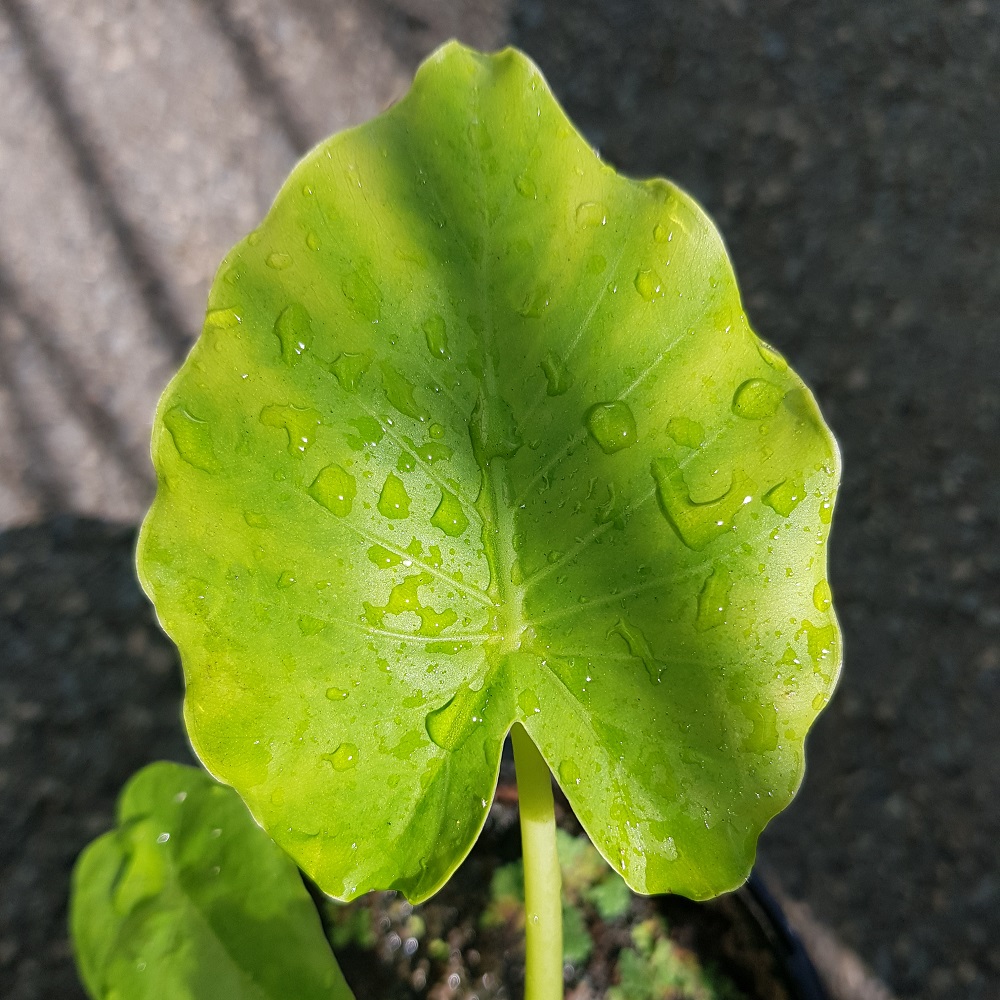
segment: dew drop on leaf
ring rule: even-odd
[[[341,290],[352,306],[355,312],[362,318],[372,323],[378,323],[381,317],[382,296],[378,287],[366,273],[358,269],[352,269],[344,275],[341,281]]]
[[[442,488],[441,501],[431,517],[431,524],[451,537],[457,537],[463,534],[468,526],[468,519],[457,496],[449,491]]]
[[[540,286],[526,295],[518,311],[522,317],[535,319],[540,318],[548,307],[550,303],[550,293],[547,286]]]
[[[580,770],[575,761],[568,759],[559,764],[558,771],[561,782],[565,785],[578,785],[580,782]]]
[[[164,414],[163,421],[181,458],[190,465],[207,472],[218,471],[219,464],[215,456],[208,422],[198,419],[182,406],[178,405],[173,407]]]
[[[635,443],[637,436],[634,416],[628,405],[620,400],[598,404],[590,408],[586,418],[587,428],[592,437],[606,454],[612,454],[629,447]]]
[[[357,391],[363,376],[371,364],[372,358],[370,354],[364,353],[357,354],[341,353],[330,366],[331,371],[345,391],[353,393]]]
[[[788,517],[803,499],[805,494],[803,481],[794,479],[786,479],[766,492],[761,499],[764,504],[783,517]]]
[[[675,442],[685,447],[694,449],[700,447],[704,440],[704,428],[700,423],[691,419],[682,416],[671,418],[667,424],[666,432]]]
[[[571,379],[567,368],[560,358],[553,352],[549,351],[542,358],[540,365],[547,381],[547,396],[554,397],[563,395],[571,385]]]
[[[695,626],[698,631],[706,631],[725,623],[732,583],[731,573],[726,566],[717,565],[705,582],[698,597]]]
[[[653,232],[654,240],[658,243],[665,244],[671,241],[673,233],[660,223],[657,223],[654,228]]]
[[[443,749],[452,751],[458,749],[471,735],[478,725],[482,723],[488,695],[488,685],[477,691],[473,691],[469,685],[463,685],[457,693],[440,707],[426,715],[425,723],[428,734],[437,746]]]
[[[537,694],[534,690],[529,689],[521,692],[518,698],[518,705],[521,711],[526,717],[540,712],[540,705]]]
[[[422,329],[424,333],[428,349],[432,356],[441,359],[448,359],[448,344],[446,323],[440,315],[436,313],[430,316],[423,324]]]
[[[784,396],[784,389],[764,379],[753,378],[743,382],[735,391],[732,403],[733,412],[744,418],[759,420],[773,415],[777,410]]]
[[[316,251],[320,249],[321,243],[317,234],[313,231],[308,231],[306,238],[306,244],[309,249],[313,251]]]
[[[354,476],[337,464],[330,464],[320,471],[308,490],[311,497],[332,513],[340,517],[345,517],[351,512],[353,501],[356,495],[356,481]]]
[[[432,423],[428,430],[429,435],[432,439],[439,440],[444,437],[445,429],[440,423]]]
[[[651,464],[651,472],[656,484],[658,502],[662,513],[685,545],[694,550],[701,550],[713,540],[731,529],[736,514],[752,497],[754,486],[741,470],[736,470],[726,491],[719,497],[705,501],[693,501],[681,470],[674,458],[668,457],[654,459]]]
[[[650,268],[643,268],[638,271],[634,280],[635,289],[645,301],[650,302],[663,296],[662,282],[656,271]]]
[[[329,623],[319,618],[309,615],[300,615],[297,622],[300,633],[306,637],[314,636],[326,629]]]
[[[292,258],[288,253],[282,252],[273,252],[267,257],[265,262],[268,267],[277,270],[283,270],[289,267],[292,263]]]
[[[205,319],[205,328],[218,330],[235,329],[241,324],[242,320],[239,314],[232,308],[217,308],[207,312]]]
[[[595,201],[587,201],[578,205],[575,214],[576,221],[579,226],[586,228],[594,228],[606,225],[607,221],[607,208],[603,203]]]
[[[282,358],[288,362],[297,362],[304,352],[311,346],[312,338],[311,319],[306,309],[298,303],[293,303],[284,308],[275,321],[274,332],[280,343]]]
[[[813,592],[813,603],[815,608],[821,612],[829,612],[832,602],[832,595],[829,583],[825,580],[821,580],[815,586]]]
[[[337,687],[332,686],[326,689],[326,698],[332,701],[339,701],[345,699],[349,696],[349,692]]]
[[[402,481],[391,472],[385,480],[378,502],[378,510],[385,517],[391,519],[403,519],[409,516],[410,498]]]
[[[608,636],[616,635],[623,639],[627,647],[629,654],[641,660],[648,673],[650,680],[654,683],[660,682],[665,665],[656,658],[646,637],[640,628],[621,617],[609,631]]]
[[[514,187],[520,195],[530,200],[537,199],[537,189],[535,184],[531,178],[523,174],[514,180]]]
[[[392,366],[383,361],[380,366],[383,379],[383,386],[388,400],[393,407],[405,416],[420,420],[426,419],[427,413],[414,398],[414,386],[407,378]]]
[[[321,424],[321,415],[313,409],[287,405],[271,404],[263,408],[260,414],[260,422],[266,426],[285,429],[288,439],[288,451],[292,454],[298,456],[304,455],[314,442],[317,429]]]
[[[358,760],[358,747],[354,744],[349,742],[345,742],[340,744],[333,753],[322,755],[322,759],[328,762],[338,771],[346,771],[356,767]]]
[[[383,569],[390,568],[397,565],[403,561],[402,557],[379,544],[374,544],[367,551],[367,557],[376,566]]]

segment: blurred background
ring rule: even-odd
[[[15,1000],[80,997],[64,930],[66,882],[75,853],[110,823],[112,801],[124,779],[147,759],[187,754],[178,723],[180,688],[175,658],[136,585],[131,560],[134,530],[153,492],[148,442],[153,404],[200,329],[207,289],[224,252],[258,222],[294,161],[324,135],[371,117],[404,92],[418,62],[449,36],[488,50],[514,42],[539,64],[570,115],[610,163],[631,175],[667,175],[696,195],[728,241],[752,323],[811,384],[844,449],[845,474],[833,538],[831,576],[845,632],[846,668],[839,691],[811,734],[805,787],[765,836],[760,857],[818,942],[840,940],[901,999],[1000,997],[1000,741],[1000,465],[1000,5],[993,0],[270,0],[0,0],[0,995]]]

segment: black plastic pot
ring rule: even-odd
[[[758,873],[753,871],[744,887],[737,894],[741,902],[769,941],[790,988],[797,1000],[829,1000],[829,997],[809,956],[799,937],[791,927],[780,906]]]

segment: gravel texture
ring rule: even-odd
[[[51,517],[69,512],[135,523],[151,495],[146,443],[153,401],[197,327],[208,282],[225,249],[257,221],[296,155],[326,132],[366,118],[402,91],[418,59],[451,33],[485,46],[510,38],[536,59],[571,115],[612,164],[630,173],[670,175],[704,203],[728,239],[752,323],[810,382],[843,446],[846,474],[833,537],[832,580],[846,635],[843,685],[811,736],[808,777],[799,798],[766,834],[761,854],[793,897],[803,900],[904,998],[982,1000],[1000,995],[1000,754],[995,719],[1000,700],[1000,475],[995,459],[1000,412],[1000,4],[985,1],[639,0],[272,0],[0,0],[0,527],[0,663],[0,995],[17,999],[75,996],[63,927],[67,867],[81,844],[109,824],[113,796],[130,771],[156,756],[184,757],[174,660],[133,580],[128,529]]]

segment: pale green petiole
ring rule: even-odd
[[[556,830],[550,770],[531,739],[520,724],[515,723],[511,730],[518,787],[524,873],[526,928],[526,965],[525,1000],[556,1000],[563,996],[563,966],[561,878],[556,845]]]

